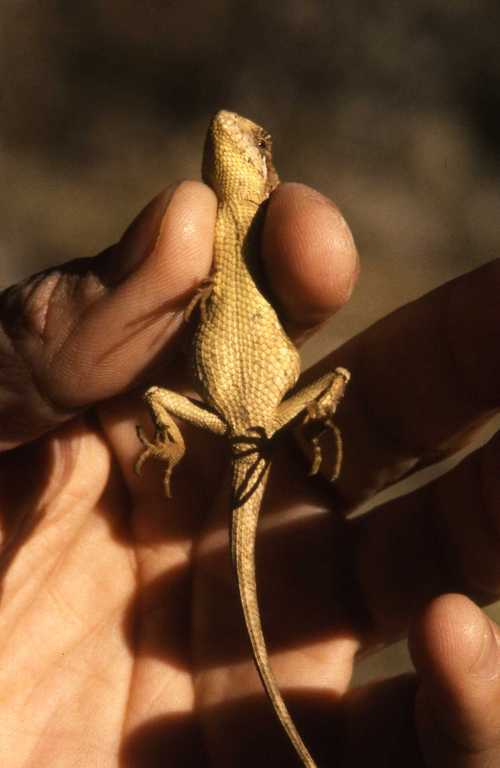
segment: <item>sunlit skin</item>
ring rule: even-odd
[[[0,305],[0,367],[1,439],[8,450],[1,457],[0,490],[3,536],[3,576],[0,609],[0,762],[9,768],[50,765],[142,766],[264,765],[270,754],[278,765],[292,764],[289,748],[273,718],[247,650],[228,554],[225,501],[220,494],[228,458],[221,439],[184,427],[189,451],[172,478],[172,500],[164,500],[161,464],[150,464],[139,479],[132,470],[140,449],[134,425],[148,421],[139,396],[149,381],[186,390],[183,352],[190,329],[181,317],[196,285],[209,274],[215,210],[214,194],[200,183],[186,181],[152,201],[115,247],[84,264],[69,264],[5,297]],[[496,627],[465,594],[481,602],[494,601],[500,592],[499,496],[500,440],[495,438],[434,484],[381,507],[355,523],[344,516],[358,500],[436,457],[457,451],[500,403],[499,311],[500,263],[498,259],[390,315],[323,361],[311,376],[341,363],[352,372],[352,382],[338,418],[345,439],[345,464],[337,487],[307,475],[308,464],[290,435],[276,446],[275,470],[264,507],[257,568],[265,629],[276,674],[298,725],[320,765],[363,765],[481,768],[500,762],[500,682]],[[359,271],[356,251],[344,220],[330,202],[305,186],[285,184],[272,194],[262,238],[262,253],[270,283],[291,334],[298,342],[347,302]],[[408,632],[417,673],[347,692],[355,657]]]

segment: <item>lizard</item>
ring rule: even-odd
[[[300,372],[299,353],[281,323],[264,286],[259,255],[259,225],[264,214],[266,201],[280,182],[272,161],[271,137],[265,129],[236,113],[220,110],[212,119],[207,132],[202,163],[202,178],[215,192],[217,201],[212,270],[210,276],[201,282],[184,312],[187,319],[198,304],[199,317],[191,347],[191,360],[195,387],[202,400],[198,401],[157,386],[150,387],[144,395],[155,427],[154,439],[150,441],[139,425],[136,432],[144,447],[134,467],[139,474],[145,460],[152,457],[166,462],[164,481],[166,495],[171,497],[171,474],[185,452],[184,440],[174,417],[227,437],[231,447],[231,488],[230,545],[240,602],[255,664],[270,702],[288,738],[304,766],[312,768],[316,765],[292,720],[270,667],[258,606],[255,566],[255,542],[259,512],[270,468],[270,446],[275,435],[302,413],[302,423],[313,423],[311,474],[317,474],[321,463],[320,436],[330,430],[336,439],[336,460],[332,479],[337,479],[343,451],[340,434],[332,418],[351,375],[346,369],[339,367],[298,391],[294,391]]]

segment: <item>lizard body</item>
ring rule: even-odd
[[[202,171],[203,178],[214,190],[218,200],[212,274],[200,287],[188,308],[187,315],[199,303],[200,317],[193,339],[192,358],[195,381],[204,402],[199,403],[168,390],[152,386],[145,395],[156,429],[154,442],[148,441],[139,427],[138,434],[145,447],[136,465],[137,470],[150,455],[166,461],[165,488],[169,497],[171,472],[184,453],[183,438],[172,415],[229,437],[232,451],[231,550],[242,609],[255,663],[270,701],[289,739],[305,767],[314,768],[315,764],[294,725],[270,668],[258,610],[255,570],[255,539],[260,506],[269,472],[268,444],[272,436],[304,410],[304,421],[312,420],[332,430],[337,442],[337,475],[341,457],[340,436],[331,419],[349,378],[348,371],[340,368],[286,398],[286,394],[295,384],[301,371],[298,352],[282,327],[277,315],[262,287],[259,256],[259,223],[263,210],[262,205],[279,182],[271,157],[271,138],[261,127],[234,113],[222,111],[215,115],[207,132]],[[318,436],[313,439],[313,474],[318,471],[321,455]]]

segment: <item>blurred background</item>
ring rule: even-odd
[[[273,133],[276,164],[283,179],[306,182],[334,199],[351,225],[362,259],[363,275],[351,302],[303,353],[308,363],[396,307],[498,255],[500,243],[500,57],[499,52],[500,4],[494,0],[380,0],[263,2],[131,0],[70,3],[59,0],[1,0],[0,9],[0,284],[5,285],[47,265],[97,252],[116,240],[139,209],[167,183],[178,177],[198,177],[203,138],[210,115],[220,107],[236,110],[262,124]],[[405,668],[408,662],[403,643],[361,663],[356,680]]]

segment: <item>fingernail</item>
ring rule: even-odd
[[[149,202],[128,227],[119,242],[114,246],[109,255],[110,264],[106,269],[107,282],[115,285],[123,280],[153,251],[160,236],[163,217],[173,195],[179,185],[175,182]]]
[[[492,679],[498,676],[499,668],[499,659],[497,638],[488,619],[485,619],[484,625],[484,629],[481,648],[478,657],[469,670],[473,675],[485,679]]]

